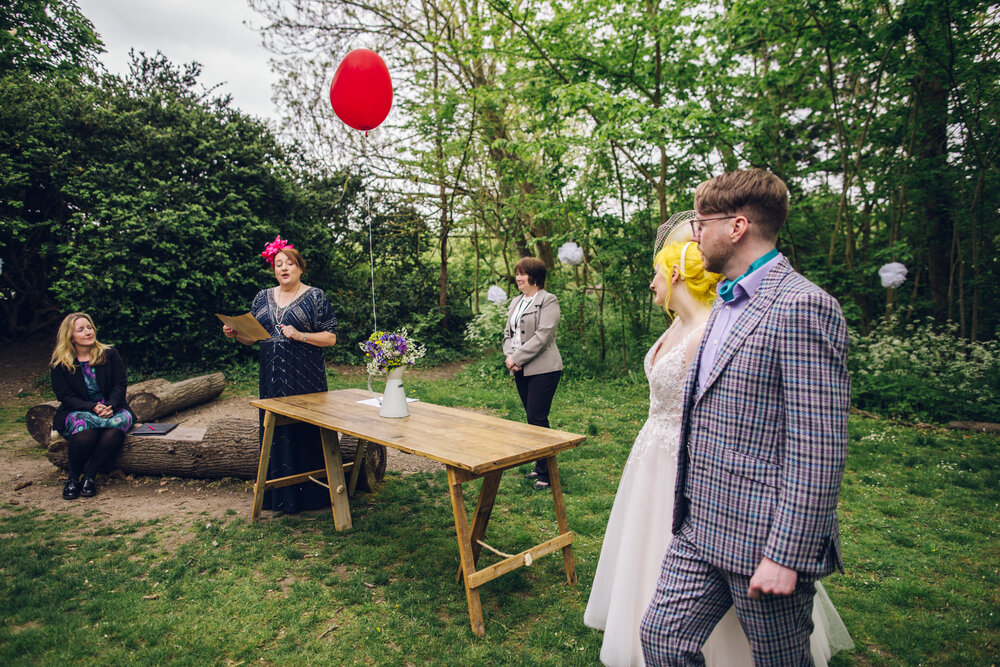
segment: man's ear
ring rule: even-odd
[[[750,221],[745,215],[737,215],[734,219],[734,225],[730,235],[731,241],[734,243],[738,243],[749,231]]]

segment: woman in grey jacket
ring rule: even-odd
[[[508,310],[508,318],[504,332],[503,349],[506,356],[506,365],[512,374],[529,424],[549,428],[548,413],[564,367],[556,343],[556,333],[560,315],[558,300],[554,295],[544,290],[546,268],[542,261],[532,256],[521,259],[515,266],[515,281],[522,294],[512,300]],[[546,460],[539,459],[528,477],[536,479],[535,489],[549,489],[549,478]]]

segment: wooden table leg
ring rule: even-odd
[[[470,542],[473,558],[473,565],[477,564],[481,549],[479,542],[485,535],[501,479],[502,471],[497,471],[484,476],[476,509],[470,537]],[[460,564],[457,574],[457,580],[461,581],[463,570]]]
[[[560,480],[555,456],[547,457],[548,469],[558,526],[559,534],[566,534],[570,532],[562,493]],[[569,585],[575,585],[577,581],[574,558],[571,543],[562,548],[567,579]]]
[[[362,438],[358,438],[358,442],[349,482],[348,489],[348,493],[350,497],[354,497],[357,483],[360,471],[363,466],[364,457],[367,445],[367,441]],[[370,487],[373,480],[369,480]]]
[[[460,562],[464,575],[462,579],[465,588],[472,630],[477,637],[485,635],[485,630],[478,588],[470,587],[469,582],[469,575],[475,571],[473,552],[471,546],[469,525],[464,503],[461,484],[455,468],[447,465],[447,474],[460,555]]]
[[[347,489],[347,484],[344,474],[338,433],[329,429],[320,428],[332,510],[336,530],[341,531],[351,529],[352,525]]]
[[[257,477],[254,489],[254,495],[251,521],[253,522],[259,519],[262,508],[270,456],[274,433],[276,418],[276,414],[265,411],[263,423],[264,428]]]

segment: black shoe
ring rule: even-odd
[[[530,479],[534,479],[538,478],[539,474],[536,470],[532,470],[532,471],[526,474],[525,473],[525,478]]]
[[[97,492],[96,485],[93,476],[84,476],[79,490],[79,495],[83,497],[93,497]]]
[[[538,479],[532,487],[536,490],[546,490],[550,488],[550,483],[548,480]]]
[[[62,495],[65,500],[74,500],[78,498],[80,494],[80,490],[77,481],[69,478],[65,483]]]

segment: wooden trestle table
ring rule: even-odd
[[[458,578],[464,583],[472,630],[481,637],[485,631],[478,589],[481,585],[561,548],[568,584],[575,585],[577,579],[572,548],[574,534],[569,530],[555,455],[583,443],[584,436],[418,401],[409,404],[410,416],[402,418],[380,418],[377,407],[358,403],[371,394],[358,388],[251,401],[251,405],[265,411],[263,438],[251,520],[259,519],[265,490],[326,476],[329,485],[335,530],[346,530],[352,527],[348,496],[353,496],[360,466],[341,462],[338,432],[359,438],[356,460],[362,460],[365,440],[445,464],[458,542],[460,560]],[[478,571],[476,565],[503,471],[542,458],[547,459],[553,500],[559,535]],[[266,477],[275,426],[296,422],[312,423],[320,428],[326,468],[268,481]],[[470,526],[463,499],[462,484],[483,477],[474,518]],[[350,481],[345,478],[345,470],[350,470]]]

